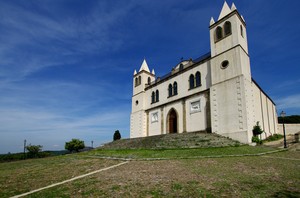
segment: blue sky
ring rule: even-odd
[[[182,57],[186,59],[195,58],[210,51],[209,40],[209,21],[212,16],[217,19],[223,4],[223,0],[204,1],[194,0],[154,0],[114,1],[106,0],[96,1],[68,0],[0,0],[0,153],[22,152],[24,138],[28,143],[43,145],[43,150],[58,150],[63,149],[65,142],[75,138],[83,139],[89,147],[93,139],[95,147],[102,143],[111,141],[114,131],[118,129],[124,138],[129,137],[133,70],[139,68],[145,56],[151,71],[154,67],[157,76],[162,76],[178,63]],[[300,58],[299,53],[300,27],[298,23],[300,2],[296,0],[285,1],[273,0],[254,0],[248,1],[236,0],[234,2],[239,12],[246,19],[251,68],[253,77],[277,105],[277,111],[285,110],[288,115],[300,113]],[[227,1],[230,6],[232,1]]]

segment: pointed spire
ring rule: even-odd
[[[136,69],[135,71],[134,69],[134,75],[138,74],[137,73]]]
[[[236,10],[237,9],[234,3],[232,3],[231,10],[232,11]]]
[[[218,18],[218,20],[219,20],[231,12],[231,11],[226,1],[225,0],[220,14]]]
[[[210,26],[214,24],[215,22],[213,17],[211,17],[210,24]]]
[[[155,72],[153,68],[151,73],[154,75],[155,75]]]
[[[144,59],[139,71],[140,72],[144,70],[145,71],[149,72],[150,74],[150,72],[149,68],[145,59]]]

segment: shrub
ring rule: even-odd
[[[283,135],[279,134],[274,134],[270,136],[265,139],[265,141],[269,142],[270,141],[275,141],[279,139],[283,138]]]
[[[259,124],[259,122],[258,120],[255,126],[254,126],[252,131],[254,136],[257,136],[264,132],[261,128]]]
[[[252,138],[252,142],[254,142],[258,144],[262,144],[263,143],[262,140],[260,140],[258,136],[253,136]]]
[[[121,139],[121,135],[119,131],[120,130],[116,130],[114,134],[113,139],[115,141]]]

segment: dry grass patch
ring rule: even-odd
[[[0,197],[7,197],[23,193],[43,187],[58,182],[78,176],[87,173],[106,167],[119,163],[116,161],[112,161],[100,159],[95,159],[87,158],[77,155],[67,155],[65,156],[61,156],[48,158],[27,160],[15,162],[4,163],[0,163]]]
[[[267,158],[256,156],[254,157],[220,158],[208,159],[195,159],[175,160],[153,161],[133,161],[125,165],[70,183],[31,195],[30,197],[132,197],[300,197],[300,190],[298,184],[300,183],[299,162],[295,161],[279,160],[275,158]],[[298,155],[288,152],[282,152],[281,156]]]

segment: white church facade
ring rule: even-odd
[[[248,52],[247,34],[245,20],[239,13],[233,3],[231,9],[225,1],[217,21],[211,18],[209,29],[210,33],[210,52],[194,60],[185,60],[180,63],[169,73],[162,77],[156,77],[154,71],[150,71],[145,59],[138,72],[134,70],[133,84],[132,108],[130,126],[130,138],[149,136],[172,133],[181,133],[201,131],[208,131],[232,138],[243,143],[251,143],[252,133],[253,126],[258,122],[264,131],[262,138],[266,137],[277,132],[277,116],[275,104],[253,79],[251,75],[250,60]]]

